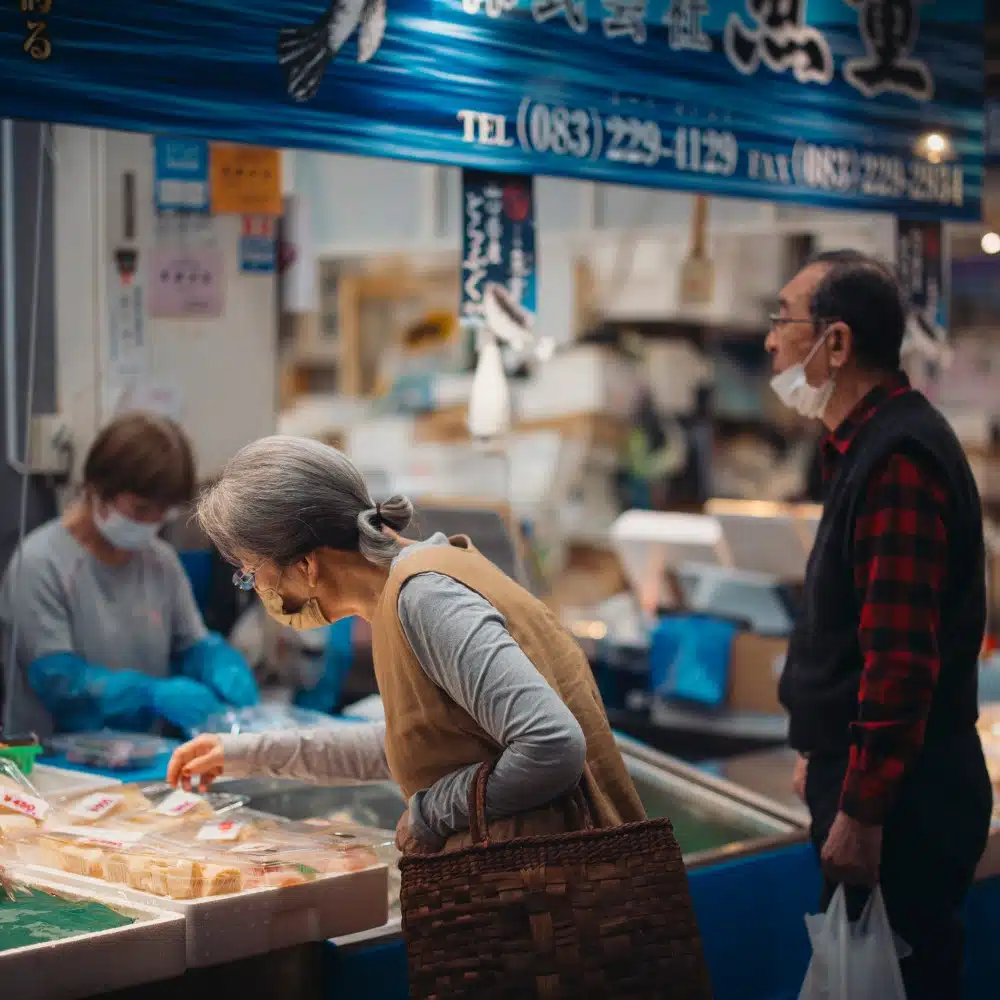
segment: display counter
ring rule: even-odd
[[[795,754],[784,748],[692,766],[624,736],[617,736],[625,761],[650,816],[671,817],[688,868],[691,890],[712,977],[715,1000],[795,1000],[810,956],[803,916],[815,910],[820,890],[820,873],[806,835],[809,814],[790,791]],[[383,926],[316,946],[305,946],[233,965],[201,970],[158,987],[166,998],[190,987],[239,981],[247,996],[262,996],[284,976],[303,984],[303,995],[331,1000],[404,1000],[407,996],[407,972],[398,911],[398,877],[390,882],[390,919]],[[328,788],[270,779],[225,780],[220,786],[249,798],[252,808],[297,820],[344,820],[384,831],[387,859],[393,855],[392,832],[406,805],[397,787],[389,783]],[[966,908],[968,968],[967,998],[993,998],[1000,973],[1000,953],[993,940],[1000,918],[1000,828],[994,834]],[[153,986],[130,995],[146,1000]]]

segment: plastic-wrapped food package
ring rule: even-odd
[[[60,829],[96,826],[112,826],[123,830],[144,833],[164,833],[183,825],[217,819],[242,806],[247,801],[244,797],[219,793],[204,795],[175,790],[164,784],[151,786],[115,785],[85,793],[76,793],[53,798],[51,811],[44,822],[47,827]]]
[[[182,900],[235,893],[265,883],[265,873],[262,865],[254,859],[207,850],[177,850],[177,846],[152,834],[147,835],[114,827],[83,829],[20,831],[0,846],[6,855],[21,862],[100,880],[159,896]],[[299,873],[298,881],[308,881],[307,875]]]
[[[401,879],[398,867],[400,853],[395,845],[393,832],[353,823],[342,812],[323,819],[309,819],[295,826],[307,827],[327,845],[335,848],[359,845],[372,853],[378,862],[387,866],[390,916],[398,916]]]
[[[203,733],[255,733],[274,730],[288,730],[324,728],[334,729],[355,724],[318,712],[278,703],[266,703],[246,708],[229,710],[209,717],[198,727],[192,730],[192,735]]]
[[[170,751],[174,745],[158,737],[107,730],[98,732],[53,736],[46,742],[51,751],[63,755],[69,763],[107,770],[137,769],[152,766],[160,755]]]

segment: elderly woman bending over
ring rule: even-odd
[[[216,485],[199,502],[201,526],[223,554],[240,567],[234,578],[238,587],[255,588],[271,617],[300,630],[319,627],[354,614],[372,623],[374,668],[385,711],[385,723],[336,730],[200,737],[178,749],[170,763],[169,780],[188,786],[196,775],[205,783],[222,774],[258,774],[312,781],[393,779],[410,803],[396,833],[403,852],[429,852],[468,844],[468,794],[479,763],[497,761],[487,787],[486,808],[492,840],[566,830],[568,812],[560,801],[581,782],[598,826],[610,826],[646,818],[617,748],[588,663],[580,648],[544,605],[483,557],[466,538],[437,535],[416,543],[399,538],[412,516],[411,502],[399,495],[376,505],[359,471],[341,452],[312,440],[273,436],[247,446],[234,457]]]

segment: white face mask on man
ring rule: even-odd
[[[825,331],[812,347],[803,362],[793,365],[773,377],[770,383],[772,389],[784,405],[804,417],[811,419],[821,419],[834,390],[834,377],[830,376],[818,387],[811,386],[807,379],[805,369],[829,335],[829,331]]]
[[[134,521],[126,517],[112,506],[106,515],[102,515],[95,509],[93,513],[94,523],[99,533],[109,544],[118,549],[128,551],[138,551],[151,545],[163,526],[164,521],[142,522]]]

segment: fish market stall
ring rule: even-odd
[[[87,942],[87,954],[96,956],[93,970],[87,963],[60,964],[60,972],[37,977],[42,992],[25,991],[24,996],[77,998],[128,987],[146,997],[141,984],[169,979],[168,990],[206,982],[200,971],[226,976],[247,995],[271,996],[320,966],[318,944],[330,937],[352,933],[385,924],[388,907],[388,866],[380,854],[382,837],[336,825],[300,824],[249,809],[245,797],[226,792],[199,795],[173,790],[162,784],[101,783],[101,787],[86,786],[85,775],[48,768],[29,777],[0,760],[0,866],[31,893],[15,892],[0,915],[0,965],[17,969],[43,944],[61,957]],[[102,972],[102,946],[116,935],[129,946],[124,967]],[[159,960],[148,962],[142,945],[148,924],[163,941],[150,946]],[[15,931],[27,919],[40,942],[28,945]],[[170,929],[175,939],[172,948],[161,927]],[[318,995],[315,990],[296,990],[296,996]],[[70,916],[77,924],[59,930]]]

